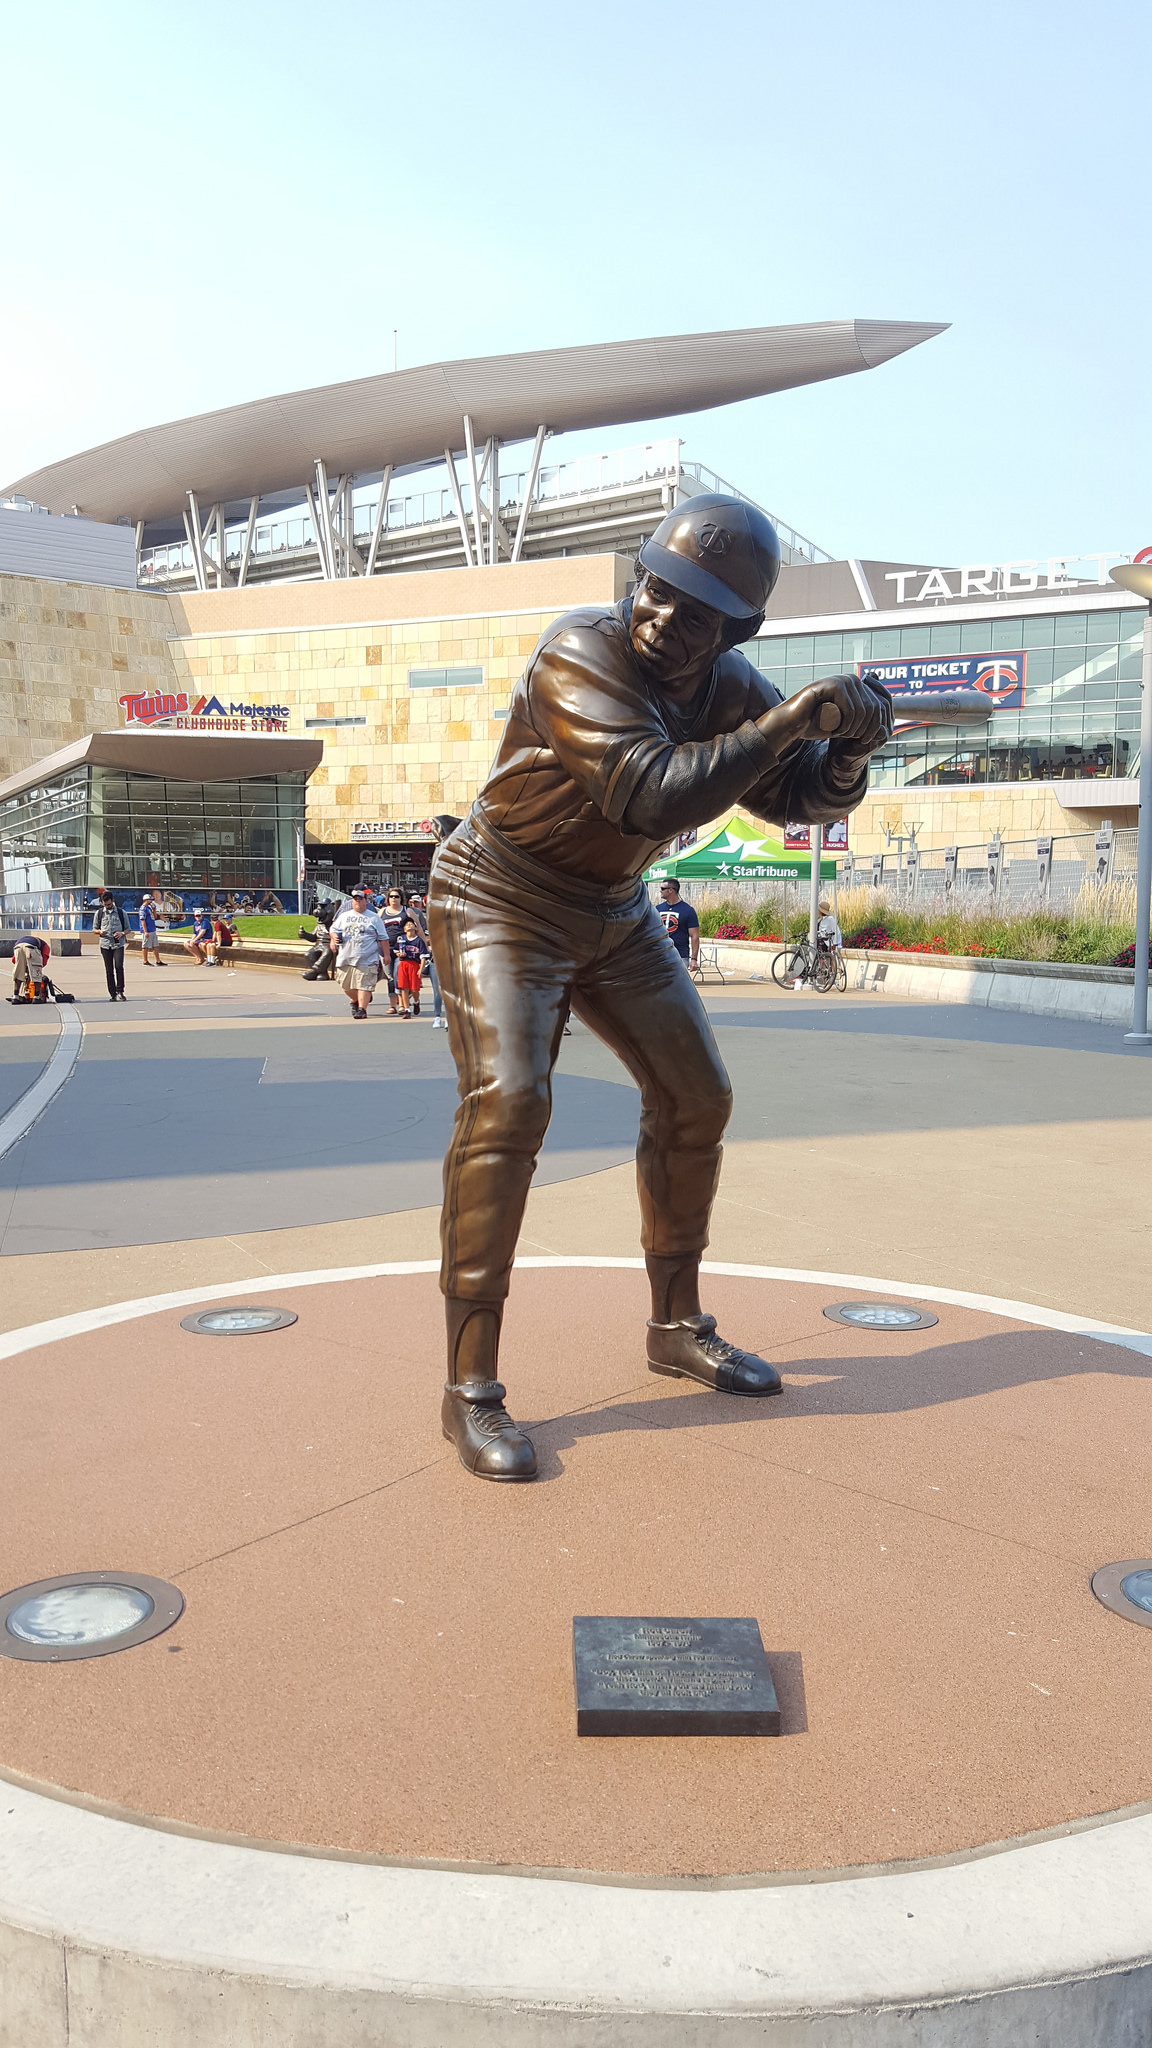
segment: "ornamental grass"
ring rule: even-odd
[[[1135,891],[1130,880],[1099,887],[1087,882],[1073,903],[1055,908],[1029,903],[1016,908],[1000,907],[988,899],[930,900],[921,904],[894,889],[855,888],[839,890],[836,907],[846,946],[854,949],[1087,964],[1131,966],[1135,958]],[[701,932],[707,937],[744,938],[778,943],[803,937],[808,931],[808,908],[798,904],[786,917],[783,893],[764,897],[750,914],[747,905],[727,900],[700,913]]]

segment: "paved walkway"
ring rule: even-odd
[[[80,1001],[86,1040],[73,1079],[25,1140],[0,1161],[1,1320],[4,1327],[169,1286],[436,1254],[440,1165],[456,1092],[446,1033],[385,1021],[381,1004],[354,1034],[340,993],[274,969],[202,970],[180,961],[160,971],[129,961],[127,1005],[109,1005],[98,960],[59,963]],[[820,998],[732,984],[705,994],[737,1095],[711,1244],[713,1257],[796,1267],[854,1270],[1038,1302],[1144,1328],[1152,1321],[1152,1061],[1109,1029],[866,996]],[[561,1052],[554,1118],[525,1220],[524,1251],[621,1254],[635,1248],[635,1093],[612,1056],[578,1024]],[[6,1008],[0,1015],[0,1114],[39,1072],[56,1034],[56,1012]]]

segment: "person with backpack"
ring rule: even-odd
[[[124,982],[124,959],[129,926],[128,921],[110,891],[105,889],[100,892],[100,907],[94,920],[96,929],[100,935],[100,951],[104,965],[110,1001],[126,1000]]]

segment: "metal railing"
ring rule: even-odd
[[[1135,827],[1013,840],[998,838],[945,849],[902,846],[871,856],[847,856],[837,864],[838,887],[873,887],[899,892],[912,905],[987,907],[994,904],[1007,909],[1069,909],[1087,888],[1135,885],[1137,833]]]
[[[756,503],[701,463],[681,463],[681,440],[671,438],[542,465],[533,490],[533,505],[550,505],[605,497],[658,485],[669,485],[673,503],[685,477],[701,490],[715,491]],[[445,486],[389,492],[382,531],[386,535],[456,524],[453,490]],[[254,569],[271,556],[318,551],[311,519],[302,507],[255,523],[251,554]],[[186,541],[141,548],[137,579],[146,585],[191,577],[195,568],[192,545]],[[833,559],[783,521],[771,514],[787,560],[826,561]],[[527,466],[498,474],[501,513],[519,510],[531,471]],[[368,540],[374,529],[379,496],[366,494],[352,506],[353,541]],[[242,560],[247,520],[225,529],[225,565],[232,569]],[[466,513],[472,515],[471,481],[458,471],[459,490]],[[202,542],[206,560],[214,566],[219,550],[214,532]],[[338,528],[343,516],[341,508],[333,509]]]

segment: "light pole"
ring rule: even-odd
[[[1149,939],[1152,922],[1152,563],[1120,565],[1109,572],[1113,582],[1143,598],[1149,607],[1143,628],[1142,690],[1137,867],[1136,933],[1132,1029],[1124,1035],[1126,1044],[1152,1045],[1152,1034],[1148,1030]]]

